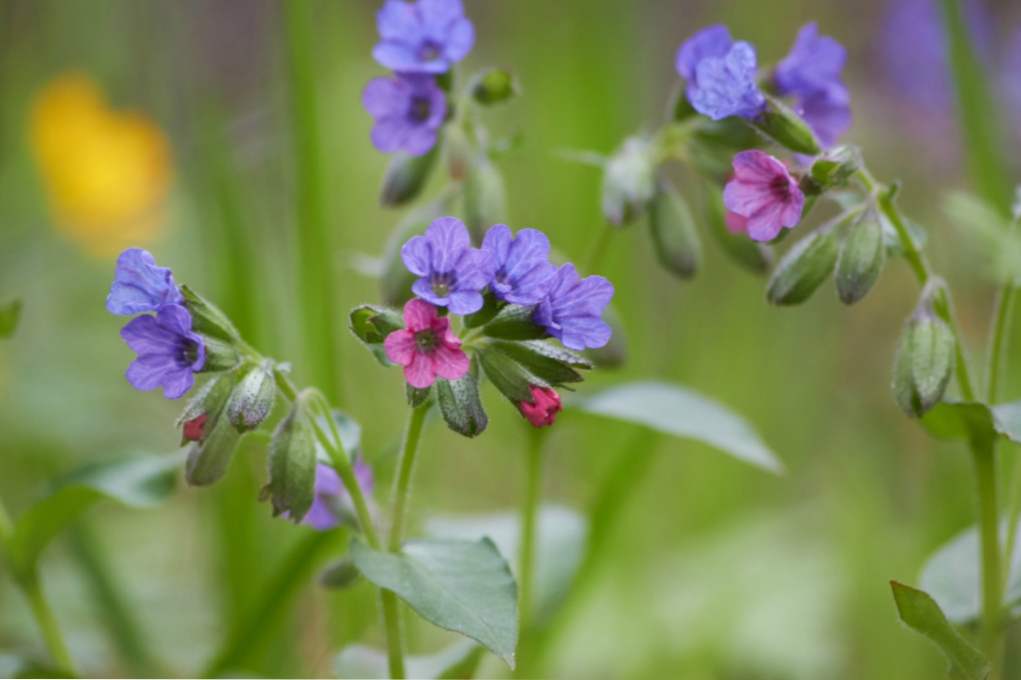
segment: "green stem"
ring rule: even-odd
[[[998,513],[995,468],[995,454],[992,437],[978,441],[972,441],[971,446],[976,472],[980,513],[980,528],[982,567],[982,605],[981,638],[983,651],[992,665],[992,671],[988,680],[997,680],[1001,674],[1003,643],[1001,614],[1003,594],[1003,583],[1000,571],[1000,553],[998,531]]]
[[[534,594],[534,573],[536,549],[538,511],[541,497],[542,475],[542,451],[544,439],[544,431],[533,428],[529,434],[526,456],[526,475],[525,490],[521,511],[521,530],[520,561],[518,573],[519,587],[519,642],[524,639],[526,630],[531,625]]]
[[[596,268],[600,265],[609,245],[611,239],[617,229],[608,223],[607,223],[600,232],[590,248],[589,252],[585,258],[585,269],[583,274],[592,274]]]
[[[395,482],[394,493],[394,508],[388,543],[388,551],[395,552],[400,550],[403,540],[403,533],[410,488],[410,482],[424,420],[428,410],[428,405],[421,405],[411,410],[406,430],[399,463],[398,477]]]
[[[58,670],[62,671],[71,675],[75,675],[74,666],[69,652],[55,617],[43,592],[38,574],[34,571],[19,580],[19,584],[29,602],[32,613],[39,627],[50,655]]]

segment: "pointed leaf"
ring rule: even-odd
[[[775,473],[780,473],[784,466],[746,421],[725,407],[690,390],[668,383],[649,381],[620,385],[572,403],[575,408],[588,413],[605,416],[645,426],[666,434],[701,441],[737,458]]]
[[[488,424],[488,419],[479,397],[477,372],[470,371],[461,378],[453,381],[438,379],[435,384],[435,390],[440,409],[449,428],[455,432],[469,438],[477,436],[485,430]]]
[[[477,641],[499,656],[513,669],[518,629],[517,610],[517,588],[509,567],[491,540],[486,539],[476,542],[449,540],[421,540],[408,542],[398,554],[374,551],[358,538],[352,541],[351,554],[355,564],[366,578],[380,587],[391,590],[424,618],[437,626],[463,634]]]

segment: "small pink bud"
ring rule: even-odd
[[[532,400],[519,402],[518,407],[524,417],[536,428],[553,425],[557,413],[562,410],[561,400],[557,392],[550,388],[545,388],[533,385],[531,388]]]
[[[201,414],[192,419],[185,422],[182,429],[185,441],[200,441],[204,435],[204,428],[209,416],[205,414]]]

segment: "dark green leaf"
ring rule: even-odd
[[[378,586],[392,591],[411,606],[421,616],[437,626],[463,634],[477,641],[499,656],[513,669],[518,631],[517,608],[517,588],[508,564],[489,539],[473,542],[449,540],[422,540],[407,542],[399,554],[374,551],[357,538],[352,541],[351,554],[355,564],[366,578]]]
[[[937,603],[926,593],[892,580],[891,586],[901,620],[917,632],[928,638],[942,650],[950,662],[952,671],[957,673],[966,680],[985,680],[990,670],[988,663],[981,653],[966,640],[949,622]]]
[[[434,654],[426,656],[409,656],[405,658],[406,669],[408,677],[426,680],[452,678],[470,678],[474,677],[484,652],[483,648],[469,640],[461,640]],[[339,678],[390,678],[387,657],[384,652],[364,645],[351,645],[343,649],[335,658],[334,669]]]
[[[14,300],[7,303],[0,305],[0,338],[7,338],[13,335],[19,323],[22,309],[22,304],[21,300]]]
[[[27,573],[33,569],[40,553],[55,535],[77,520],[87,508],[99,500],[110,499],[131,507],[151,507],[166,499],[174,489],[178,470],[183,460],[183,452],[172,455],[137,457],[86,466],[58,482],[51,493],[30,507],[15,520],[10,543],[11,559],[18,573]]]
[[[484,325],[493,319],[499,311],[501,307],[501,303],[491,292],[487,292],[484,296],[484,303],[482,308],[476,312],[464,317],[464,322],[465,328],[475,328]]]
[[[470,371],[459,380],[449,381],[439,378],[434,385],[439,407],[448,426],[452,430],[466,437],[474,437],[482,433],[488,425],[488,418],[481,403],[478,390],[478,371]]]
[[[496,316],[484,326],[483,331],[489,337],[514,340],[527,340],[545,338],[547,334],[544,329],[536,324],[532,319],[533,308],[517,305],[508,305],[498,312]]]
[[[991,408],[979,402],[961,402],[945,401],[938,404],[922,418],[922,423],[928,432],[937,438],[951,440],[982,439],[999,435],[1015,443],[1021,443],[1021,401],[998,405]]]
[[[574,368],[591,368],[591,363],[581,355],[547,341],[525,341],[521,342],[503,341],[495,341],[488,346],[493,350],[503,353],[525,368],[529,373],[540,378],[550,386],[579,382],[584,379]]]
[[[782,464],[746,421],[723,406],[694,392],[672,384],[648,381],[620,385],[572,403],[579,410],[645,426],[663,433],[704,442],[739,459],[775,473],[782,472]]]
[[[288,415],[277,427],[270,445],[268,461],[269,467],[269,480],[266,489],[272,504],[274,516],[284,514],[295,523],[301,522],[313,503],[317,456],[312,429],[299,399]]]
[[[478,359],[484,373],[497,389],[513,403],[517,404],[523,401],[531,401],[531,386],[542,382],[538,378],[532,375],[522,366],[502,352],[491,348],[484,348],[477,353]]]

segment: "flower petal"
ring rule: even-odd
[[[431,329],[435,320],[439,317],[436,309],[433,305],[421,300],[413,299],[406,303],[403,310],[403,318],[408,329],[414,332]]]
[[[405,366],[410,364],[417,349],[414,332],[407,329],[402,329],[391,332],[384,340],[384,350],[388,359],[398,365]]]
[[[462,377],[469,371],[470,361],[466,353],[458,348],[452,348],[441,344],[431,355],[434,373],[447,380],[456,380]]]
[[[404,373],[407,383],[413,387],[423,389],[431,386],[435,381],[435,375],[432,358],[423,353],[414,353],[412,362],[404,368]]]

